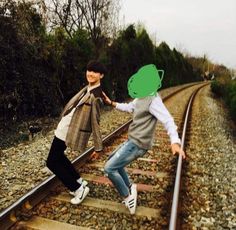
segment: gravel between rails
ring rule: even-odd
[[[225,229],[236,229],[236,157],[236,152],[235,127],[231,124],[230,119],[222,103],[216,100],[210,92],[210,87],[208,86],[201,89],[197,100],[194,104],[190,138],[186,148],[187,158],[184,164],[187,171],[184,175],[184,185],[185,189],[181,198],[183,206],[182,208],[183,218],[182,229],[191,229],[195,230],[200,229],[206,230]],[[15,199],[22,194],[41,181],[51,174],[45,167],[45,161],[53,134],[53,132],[49,132],[46,136],[38,137],[33,141],[29,143],[24,143],[12,148],[1,151],[2,166],[0,165],[1,184],[0,191],[0,205],[3,205],[4,199],[8,196],[9,200],[5,200],[8,205]],[[126,227],[126,229],[139,229],[137,225],[142,225],[144,229],[151,229],[154,223],[161,229],[168,224],[152,219],[140,219],[136,220],[137,226],[130,226],[134,221],[131,216],[126,215],[116,214],[120,220],[121,225],[115,225],[116,229],[125,229],[120,226]],[[68,212],[71,208],[69,203],[66,207],[62,204],[56,211],[64,221],[65,218],[68,223],[74,224],[75,216],[80,215],[82,221],[90,215],[89,208],[84,207]],[[104,131],[103,135],[120,125],[117,117],[124,118],[124,112],[121,117],[118,111],[112,110],[109,114],[104,112],[103,117],[103,121],[106,126],[102,126]],[[111,200],[118,200],[119,198],[116,193],[112,192],[114,188],[108,188],[105,195],[102,185],[91,183],[91,195],[98,198],[105,196]],[[164,205],[165,200],[151,199],[144,193],[139,193],[138,205],[142,205],[156,208]],[[109,218],[110,213],[103,210],[100,213],[94,212],[94,223],[99,229],[103,229],[103,225],[97,225],[103,223],[102,219],[110,219],[110,226],[114,226],[113,220]],[[56,203],[61,203],[55,200],[48,201],[48,208],[57,207]],[[69,158],[73,159],[78,153],[68,151]],[[50,215],[50,208],[47,214],[39,209],[39,215],[44,216]],[[148,167],[152,168],[152,164],[146,163],[141,167]],[[153,149],[149,151],[150,157],[155,151],[155,145]],[[58,190],[65,190],[64,186],[60,186]],[[12,164],[11,171],[5,171],[9,169],[9,164]],[[20,189],[14,192],[18,185]],[[154,163],[153,170],[157,169]],[[113,123],[114,119],[116,123],[113,127]],[[126,119],[130,118],[127,113]],[[12,173],[9,178],[8,172]],[[148,199],[153,201],[147,203]],[[138,165],[131,165],[132,168]],[[174,112],[176,108],[172,108]],[[125,122],[121,119],[121,123]]]
[[[47,178],[51,173],[45,165],[45,161],[47,157],[51,142],[54,134],[54,130],[49,131],[51,132],[37,134],[32,141],[27,141],[6,149],[0,149],[0,155],[1,159],[0,168],[0,211],[7,207],[13,203],[28,191]],[[131,114],[118,111],[114,109],[111,110],[107,109],[102,112],[101,123],[102,135],[104,136],[108,134],[130,119],[131,118]],[[183,86],[177,86],[159,91],[162,97],[168,95],[170,92],[175,91]],[[74,151],[73,152],[68,148],[66,152],[70,160],[75,159],[79,153]],[[92,141],[89,141],[88,147],[92,145]],[[54,126],[56,126],[56,121]]]
[[[49,199],[46,200],[35,209],[34,214],[48,218],[89,227],[96,226],[96,229],[167,229],[168,223],[168,202],[171,198],[171,182],[167,177],[152,178],[152,176],[140,175],[138,176],[133,173],[132,178],[136,182],[151,185],[155,180],[155,192],[150,193],[143,191],[139,192],[138,206],[143,206],[160,210],[161,216],[155,220],[151,218],[149,219],[141,217],[131,217],[125,214],[121,214],[103,210],[98,210],[93,207],[86,207],[82,206],[78,208],[69,204],[57,200]],[[152,166],[152,162],[145,162],[146,164],[136,162],[136,164],[131,164],[129,168],[135,168],[138,166],[146,171],[161,173],[163,168],[163,172],[168,172],[168,177],[172,177],[172,163],[174,159],[169,150],[169,142],[161,140],[157,138],[155,142],[155,146],[149,152],[147,156],[151,156],[151,158],[160,161],[159,163]],[[119,202],[121,201],[120,197],[115,193],[113,188],[90,181],[90,192],[89,197],[105,200],[109,200]],[[106,160],[106,156],[102,156],[101,161],[97,164],[86,165],[79,170],[83,173],[103,176],[103,172],[99,166]],[[168,107],[171,107],[171,112],[176,111],[175,116],[180,117],[182,112],[180,108],[184,107],[182,103],[179,102],[180,98],[183,98],[183,95],[179,95],[169,102],[166,103]],[[117,139],[115,145],[111,144],[106,150],[110,153],[116,146],[126,138],[126,133],[121,138]],[[62,192],[68,193],[64,186],[61,186],[56,193],[60,194]],[[161,133],[163,137],[163,132],[160,127],[157,131],[157,135]],[[99,167],[99,170],[94,170],[94,167]],[[111,221],[111,223],[107,223],[107,219]],[[184,94],[189,94],[189,92],[185,92]],[[77,216],[72,214],[77,213]]]

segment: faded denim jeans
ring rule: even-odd
[[[111,155],[105,165],[104,170],[108,177],[111,181],[122,197],[127,197],[129,194],[129,188],[131,184],[127,173],[124,168],[127,165],[139,157],[143,156],[146,152],[147,150],[141,148],[134,143],[130,140],[128,140],[119,146]]]

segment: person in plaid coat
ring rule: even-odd
[[[86,77],[89,84],[79,91],[66,105],[61,115],[59,123],[55,131],[55,135],[52,143],[46,163],[47,167],[57,176],[66,187],[70,190],[70,194],[74,196],[71,200],[72,205],[81,203],[88,193],[89,189],[87,185],[87,181],[83,180],[70,161],[66,156],[64,152],[68,146],[73,150],[84,151],[87,145],[89,138],[92,133],[95,149],[94,156],[97,158],[98,152],[102,151],[102,138],[99,125],[100,115],[100,107],[102,103],[102,90],[100,84],[100,82],[106,71],[105,65],[97,61],[90,61],[87,66]]]

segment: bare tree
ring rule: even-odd
[[[75,4],[75,0],[52,0],[49,2],[47,2],[47,8],[49,12],[49,25],[52,29],[53,28],[60,26],[64,28],[67,34],[71,37],[72,37],[74,32],[78,29],[83,27],[82,23],[83,19],[83,17],[82,13]]]
[[[101,40],[108,37],[114,37],[116,33],[119,20],[120,0],[52,0],[47,3],[47,7],[51,13],[51,26],[62,26],[70,37],[72,37],[74,32],[80,29],[86,29],[89,33],[92,40],[96,47],[99,47],[101,44]]]

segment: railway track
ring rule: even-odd
[[[168,136],[160,123],[157,127],[155,142],[152,150],[150,150],[141,158],[131,164],[128,168],[133,181],[137,183],[138,195],[138,207],[135,215],[130,215],[127,209],[121,204],[121,200],[112,186],[109,180],[104,175],[103,168],[108,156],[116,147],[127,139],[127,128],[130,123],[130,121],[104,139],[105,146],[104,153],[99,160],[93,161],[88,161],[88,158],[93,151],[92,147],[74,161],[83,178],[89,182],[90,192],[81,205],[73,205],[69,202],[71,198],[64,186],[60,185],[54,176],[52,176],[24,196],[14,204],[0,214],[1,229],[35,229],[167,229],[169,225],[171,229],[175,229],[176,223],[178,200],[173,202],[174,205],[177,201],[176,207],[172,207],[172,215],[176,215],[170,219],[170,215],[175,179],[175,174],[178,158],[171,156]],[[179,132],[182,133],[184,118],[189,99],[198,88],[204,86],[204,84],[188,87],[167,96],[163,99],[168,109],[174,117],[176,124],[180,127]]]

